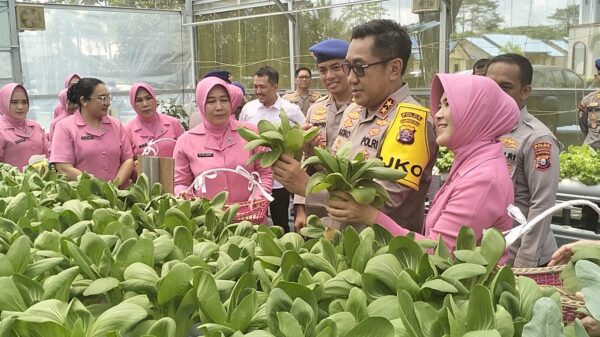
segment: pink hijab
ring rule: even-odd
[[[0,118],[12,125],[16,127],[24,127],[27,121],[14,118],[9,115],[10,103],[13,94],[16,89],[20,88],[24,90],[28,100],[29,100],[27,91],[24,86],[17,83],[8,83],[0,89]]]
[[[445,91],[447,97],[455,127],[447,147],[454,152],[455,158],[449,177],[466,161],[473,163],[480,160],[479,155],[486,156],[491,152],[502,153],[502,146],[496,139],[512,130],[519,120],[520,112],[514,100],[509,96],[492,80],[483,76],[448,74],[438,74],[433,77],[431,92],[431,111],[434,116],[439,109],[440,98]],[[485,148],[489,151],[477,151]]]
[[[233,116],[239,105],[243,102],[244,98],[244,95],[242,89],[234,85],[230,84],[228,85],[230,87],[228,88],[231,96],[232,114]]]
[[[58,97],[59,103],[56,108],[55,111],[55,118],[57,118],[64,115],[65,117],[69,115],[68,108],[68,100],[67,95],[68,89],[64,89],[59,92]]]
[[[69,84],[72,80],[74,78],[82,79],[81,78],[78,74],[72,73],[74,74],[70,74],[65,78],[64,87],[64,88],[68,89],[69,88]]]
[[[67,116],[69,115],[67,108],[63,106],[63,100],[59,92],[59,104],[55,107],[53,117],[53,119],[55,119],[62,115]],[[76,78],[81,79],[80,75],[74,74],[69,74],[65,79],[64,84],[64,88],[67,89],[69,88],[69,84],[73,78]],[[66,98],[66,93],[65,96]]]
[[[196,103],[202,117],[202,125],[206,131],[206,134],[214,140],[215,144],[218,144],[221,148],[227,131],[231,127],[231,123],[236,123],[230,119],[225,124],[218,126],[213,124],[207,120],[206,115],[205,106],[208,94],[215,87],[219,85],[223,87],[229,95],[231,104],[231,99],[235,94],[233,93],[232,86],[227,84],[226,82],[216,77],[211,76],[203,79],[198,83],[196,90]],[[231,111],[232,115],[233,111]]]
[[[134,84],[131,88],[129,92],[130,103],[136,112],[141,124],[149,130],[154,130],[156,126],[159,122],[159,117],[157,112],[156,112],[150,116],[143,116],[140,112],[136,110],[135,100],[139,89],[143,89],[147,91],[152,97],[156,102],[156,95],[151,85],[143,82],[139,82]]]

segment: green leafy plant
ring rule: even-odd
[[[593,185],[600,184],[600,155],[598,152],[588,145],[583,145],[581,146],[569,146],[568,149],[560,154],[560,173],[561,179],[575,179],[586,185]]]
[[[451,151],[446,147],[440,147],[439,150],[439,155],[437,159],[436,158],[436,163],[435,165],[438,169],[440,173],[444,173],[449,172],[452,166],[454,159],[454,155],[452,151]]]
[[[259,159],[261,167],[269,167],[283,154],[289,154],[299,161],[302,156],[302,146],[311,140],[319,133],[319,127],[312,127],[304,132],[299,125],[291,125],[285,112],[282,108],[279,114],[281,121],[278,126],[266,120],[261,120],[258,124],[258,134],[244,127],[240,127],[238,131],[242,137],[248,142],[245,146],[246,150],[250,151],[262,146],[271,149],[267,152],[259,152],[254,154],[247,162],[252,162]]]
[[[189,130],[189,115],[182,105],[176,104],[175,103],[174,99],[167,99],[159,101],[160,112],[175,118],[179,121],[182,126],[184,130]]]
[[[302,166],[305,167],[309,165],[319,165],[324,169],[312,175],[309,180],[306,191],[307,193],[317,193],[324,190],[328,190],[329,192],[340,191],[349,193],[355,201],[361,204],[369,204],[379,208],[383,207],[389,196],[386,190],[378,183],[373,179],[395,181],[404,177],[405,173],[390,168],[386,168],[381,160],[374,158],[365,160],[363,152],[360,152],[350,159],[350,153],[351,143],[347,141],[339,150],[335,156],[331,154],[325,149],[315,148],[315,156],[310,157],[303,161]]]

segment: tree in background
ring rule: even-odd
[[[579,17],[579,5],[575,4],[574,5],[570,5],[564,8],[557,8],[553,14],[547,17],[547,18],[558,22],[558,25],[565,31],[567,31],[569,25],[572,25],[578,23]]]
[[[366,3],[358,5],[343,7],[341,17],[341,21],[345,23],[348,32],[347,35],[350,36],[351,28],[357,25],[374,19],[378,19],[382,18],[385,12],[382,7],[381,3]]]
[[[456,19],[456,27],[459,28],[461,33],[469,31],[478,34],[498,30],[503,20],[497,11],[498,5],[497,1],[491,0],[463,0],[462,5]]]

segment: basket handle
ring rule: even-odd
[[[172,141],[176,143],[176,140],[171,138],[160,138],[156,140],[149,138],[143,151],[140,155],[146,155],[144,156],[151,155],[155,156],[158,154],[158,150],[156,149],[154,145],[159,142],[164,141]]]
[[[238,165],[235,170],[227,168],[219,168],[208,170],[203,172],[195,178],[193,182],[188,188],[185,193],[193,192],[195,190],[200,190],[204,195],[206,192],[206,179],[213,179],[217,177],[218,172],[229,172],[238,174],[246,178],[249,182],[248,187],[248,191],[252,192],[256,188],[260,191],[263,196],[270,202],[274,200],[273,196],[266,191],[262,186],[262,182],[259,173],[255,171],[251,173],[244,168],[242,166]]]
[[[505,237],[507,247],[511,245],[515,242],[522,236],[533,228],[533,226],[541,221],[555,211],[568,207],[579,205],[586,205],[590,207],[600,215],[600,207],[591,201],[581,199],[577,199],[560,203],[553,206],[536,216],[528,223],[526,218],[520,210],[519,208],[511,204],[507,208],[508,214],[515,220],[521,224],[502,233]]]

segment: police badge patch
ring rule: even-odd
[[[552,144],[544,142],[533,144],[533,148],[535,152],[536,169],[540,171],[544,171],[551,167],[550,159]]]
[[[413,144],[414,142],[414,135],[416,131],[414,127],[406,125],[401,125],[398,136],[397,137],[397,141],[403,144]]]

